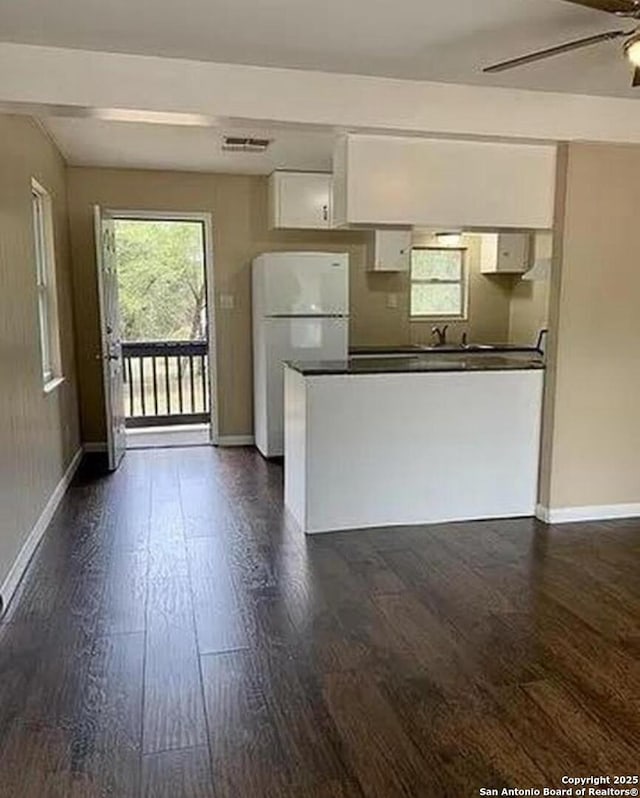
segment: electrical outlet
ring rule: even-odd
[[[235,307],[235,298],[234,294],[226,293],[221,293],[219,296],[219,305],[221,309],[230,310]]]
[[[386,305],[388,309],[398,309],[398,295],[395,293],[387,293],[386,298]]]

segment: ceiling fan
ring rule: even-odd
[[[632,29],[617,29],[582,38],[504,61],[485,67],[482,71],[486,73],[497,73],[575,50],[591,46],[603,42],[618,39],[624,39],[623,50],[626,56],[634,68],[632,83],[634,87],[640,86],[640,0],[565,0],[579,5],[609,13],[621,19],[636,20],[636,26]]]

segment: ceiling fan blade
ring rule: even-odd
[[[569,2],[590,8],[622,16],[628,16],[633,17],[640,16],[640,3],[633,0],[565,0],[565,2]]]
[[[606,41],[628,36],[634,32],[632,31],[615,30],[606,32],[548,48],[515,58],[494,64],[484,68],[482,71],[486,73],[495,73],[521,66],[568,52],[597,44]]]
[[[632,87],[636,87],[640,86],[640,67],[636,67],[634,70],[632,82]]]

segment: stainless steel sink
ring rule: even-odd
[[[494,351],[497,347],[487,344],[471,344],[467,345],[457,344],[447,344],[442,346],[420,345],[415,345],[415,347],[418,351],[432,353],[453,353],[475,351]]]

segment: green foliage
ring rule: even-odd
[[[124,341],[202,340],[206,335],[204,267],[203,258],[203,232],[201,222],[117,220],[115,224],[122,334]]]
[[[412,250],[411,269],[411,315],[416,317],[453,318],[462,316],[464,312],[464,295],[463,291],[464,275],[464,255],[459,249],[434,248],[428,249],[417,248]]]

